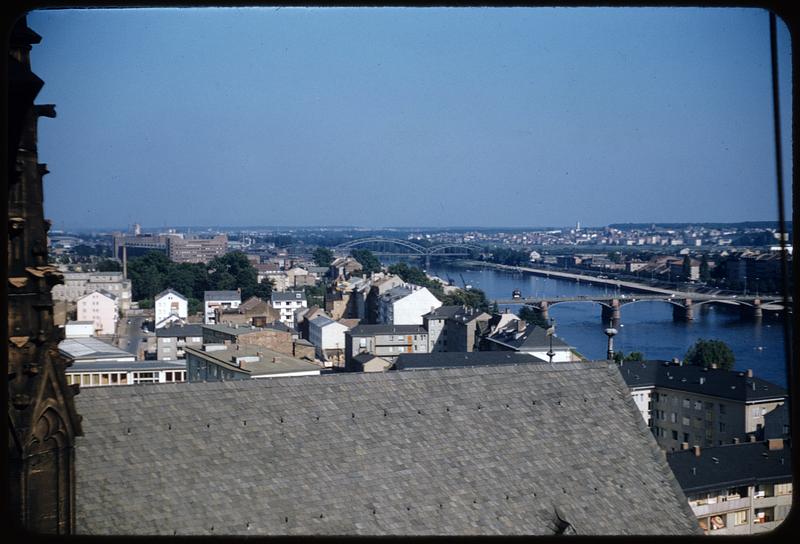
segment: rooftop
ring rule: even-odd
[[[473,308],[460,305],[451,305],[449,306],[441,306],[426,314],[422,317],[427,317],[430,319],[447,319],[462,322],[468,322],[479,318],[484,319],[490,319],[490,315]]]
[[[401,353],[393,367],[397,370],[417,370],[439,368],[446,368],[491,365],[518,364],[548,364],[529,354],[511,351],[477,351],[473,352],[446,352],[424,353]]]
[[[630,388],[643,387],[659,387],[747,402],[786,397],[786,390],[775,384],[756,377],[748,377],[747,372],[705,368],[686,364],[681,365],[663,361],[637,361],[623,363],[618,367],[624,379]]]
[[[271,299],[273,302],[282,301],[299,301],[306,300],[305,293],[301,291],[292,291],[280,292],[274,291],[271,295]]]
[[[75,361],[88,359],[88,360],[101,358],[105,359],[118,358],[128,359],[135,358],[135,355],[93,337],[86,338],[71,338],[61,341],[58,345],[59,350],[68,358]]]
[[[578,534],[701,534],[685,497],[625,387],[618,371],[604,363],[475,367],[412,372],[346,373],[281,379],[169,384],[146,388],[88,388],[76,397],[76,409],[83,417],[83,436],[76,438],[76,532],[83,534],[212,534],[216,535],[341,534],[385,535],[554,534],[567,523]]]
[[[76,362],[66,370],[67,373],[84,372],[129,371],[181,370],[185,370],[186,364],[185,360],[177,361],[154,361],[110,361],[88,362]]]
[[[423,327],[419,325],[404,325],[382,324],[361,324],[351,329],[347,334],[354,336],[372,336],[382,334],[427,334],[427,330]]]
[[[546,333],[546,330],[533,324],[527,324],[524,331],[518,331],[519,320],[515,320],[493,334],[486,337],[487,340],[499,343],[518,351],[535,351],[548,350],[550,347],[550,340]],[[571,349],[569,345],[553,334],[552,341],[552,346],[554,350],[566,350]]]
[[[191,354],[224,367],[248,372],[253,377],[284,374],[289,373],[319,371],[321,366],[261,346],[241,345],[234,344],[226,349],[211,351],[207,351],[190,348],[186,348],[187,357]],[[234,362],[236,358],[247,358],[238,364]]]
[[[168,288],[161,292],[155,296],[155,300],[157,300],[169,294],[172,294],[186,301],[188,300],[185,296],[170,288]]]
[[[227,291],[204,291],[204,301],[241,301],[241,295],[239,291],[233,290]]]
[[[201,328],[235,336],[263,331],[264,329],[250,325],[243,324],[241,325],[236,324],[232,325],[222,324],[202,324]]]
[[[160,328],[155,331],[157,337],[203,337],[203,325],[199,324],[188,324],[186,325],[175,325]]]
[[[791,453],[789,441],[777,439],[772,444],[780,444],[780,449],[769,449],[769,441],[734,444],[699,449],[700,456],[696,456],[693,449],[684,450],[667,453],[667,460],[680,485],[686,493],[695,493],[723,488],[791,480],[792,476]]]

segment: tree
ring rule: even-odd
[[[489,312],[489,303],[483,290],[473,288],[468,290],[459,289],[449,294],[443,294],[440,298],[442,301],[443,305],[459,305],[471,307],[483,312]]]
[[[325,247],[317,247],[314,251],[312,255],[313,259],[317,266],[324,267],[328,267],[332,262],[334,258],[333,252],[329,249]]]
[[[499,314],[500,312],[499,306],[496,300],[492,303],[491,312],[493,314]]]
[[[351,252],[351,256],[363,266],[363,273],[365,276],[370,274],[373,272],[379,272],[382,268],[380,262],[371,251],[364,249],[353,249]]]
[[[706,255],[704,254],[701,259],[699,270],[699,274],[701,282],[708,282],[710,278],[710,273],[708,261]]]
[[[690,365],[701,366],[708,368],[712,365],[725,370],[732,370],[735,362],[735,355],[728,345],[721,341],[717,340],[707,340],[699,339],[688,349],[683,361]]]
[[[681,275],[684,280],[688,280],[691,279],[691,259],[689,255],[685,255],[682,265]]]
[[[524,304],[517,314],[520,319],[525,321],[528,323],[532,323],[541,328],[546,329],[550,327],[550,322],[543,317],[542,313]]]
[[[274,287],[273,280],[269,278],[264,278],[256,287],[254,291],[254,295],[264,300],[270,299],[272,292]]]
[[[442,284],[438,281],[432,280],[419,268],[410,266],[405,262],[401,262],[390,266],[387,272],[398,276],[405,282],[426,287],[435,296],[441,300],[444,298],[444,292]]]
[[[115,272],[122,271],[122,266],[118,261],[109,259],[103,259],[97,262],[96,268],[98,272]]]
[[[240,251],[234,251],[215,258],[208,264],[208,272],[209,290],[232,290],[240,288],[243,301],[254,295],[258,286],[257,277],[257,272],[244,253]]]

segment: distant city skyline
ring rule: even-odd
[[[283,225],[292,228],[347,224],[365,228],[441,228],[465,225],[477,228],[535,228],[576,225],[595,227],[616,223],[697,223],[777,220],[768,23],[768,13],[762,9],[594,8],[355,8],[207,9],[53,10],[31,12],[27,21],[43,40],[31,53],[33,71],[46,82],[37,102],[56,104],[57,118],[39,120],[39,158],[52,171],[45,179],[45,213],[57,229],[113,229],[139,222],[143,227]],[[778,20],[778,37],[786,215],[791,218],[791,51],[788,29]]]

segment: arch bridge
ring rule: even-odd
[[[612,322],[613,326],[619,326],[621,315],[621,307],[624,305],[650,301],[661,301],[673,306],[673,318],[677,320],[690,321],[694,319],[694,309],[705,304],[721,304],[738,306],[753,317],[757,319],[763,317],[763,309],[774,310],[784,310],[783,299],[777,296],[769,297],[751,297],[708,295],[697,293],[675,293],[668,295],[620,295],[545,297],[532,297],[505,299],[498,299],[493,302],[506,305],[521,304],[530,306],[539,312],[545,319],[549,319],[549,308],[559,304],[571,302],[586,302],[600,304],[603,323]],[[791,298],[787,302],[791,304]]]
[[[442,243],[426,246],[407,240],[393,238],[369,237],[346,242],[333,247],[334,251],[343,252],[358,247],[367,246],[375,256],[412,256],[425,257],[426,267],[430,267],[430,257],[435,256],[452,256],[469,257],[474,251],[483,251],[482,247],[474,244],[456,243]]]

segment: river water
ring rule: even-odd
[[[781,321],[774,312],[765,312],[765,317],[759,321],[741,317],[736,307],[724,307],[720,305],[705,305],[695,308],[694,321],[686,323],[673,321],[672,305],[657,301],[643,301],[621,306],[621,324],[614,339],[614,350],[626,352],[641,351],[647,359],[663,359],[682,358],[690,346],[699,338],[721,340],[730,346],[735,355],[735,370],[753,369],[756,376],[786,387],[784,334]],[[461,275],[466,283],[485,292],[489,299],[510,299],[514,289],[520,289],[523,296],[561,296],[614,294],[608,288],[566,280],[541,277],[536,275],[473,266],[469,268],[447,263],[433,263],[427,272],[446,280],[450,278],[461,288]],[[556,334],[589,359],[604,359],[607,351],[607,338],[602,330],[609,325],[601,322],[601,305],[590,302],[570,302],[550,306],[549,315],[556,321]],[[520,305],[507,306],[513,312],[519,311]]]

